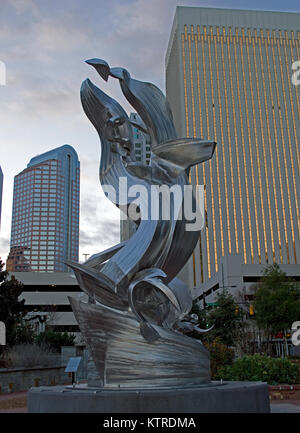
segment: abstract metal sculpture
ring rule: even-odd
[[[183,211],[187,205],[197,207],[194,194],[187,200],[185,189],[189,182],[189,167],[207,160],[213,156],[216,143],[195,138],[177,138],[171,112],[165,97],[159,89],[152,84],[132,79],[128,71],[121,68],[112,68],[103,60],[93,59],[86,62],[94,67],[103,79],[107,81],[109,76],[118,79],[124,95],[143,120],[143,125],[133,124],[151,137],[151,161],[148,166],[136,161],[133,145],[132,126],[126,113],[120,105],[88,80],[84,81],[81,88],[81,99],[84,111],[98,132],[101,142],[100,183],[105,190],[109,186],[115,190],[114,203],[129,216],[136,215],[137,231],[130,239],[90,258],[83,264],[67,262],[74,272],[82,290],[89,295],[90,303],[84,303],[77,299],[70,298],[71,305],[104,387],[124,387],[139,388],[209,383],[209,354],[200,341],[186,336],[182,331],[186,329],[205,333],[188,316],[192,306],[192,294],[185,284],[176,277],[191,255],[199,238],[200,230],[186,230],[186,224],[191,223]],[[165,218],[162,211],[163,201],[161,196],[155,218],[149,218],[148,212],[152,205],[153,185],[179,189],[180,203],[171,195],[169,217]],[[146,193],[140,193],[139,202],[128,193],[131,187]],[[124,197],[120,190],[120,179],[125,179],[127,191]]]

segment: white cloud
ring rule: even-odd
[[[88,42],[88,35],[84,32],[84,28],[80,29],[72,23],[59,22],[54,19],[45,19],[34,24],[33,29],[35,37],[34,44],[38,47],[43,47],[43,51],[52,51],[56,54],[60,52],[64,52],[76,50]]]
[[[17,14],[22,14],[29,11],[30,12],[36,17],[39,16],[39,12],[38,8],[36,4],[33,0],[10,0],[8,1],[15,10]]]

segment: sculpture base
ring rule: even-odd
[[[210,382],[210,354],[201,341],[187,336],[173,330],[152,324],[151,328],[155,336],[154,341],[147,341],[141,334],[140,323],[132,312],[113,309],[101,304],[89,304],[70,297],[71,306],[86,342],[87,347],[93,359],[97,373],[89,384],[93,386],[118,389],[117,387],[140,390],[167,387],[179,388],[190,385],[202,385]],[[98,384],[93,380],[97,377]]]
[[[75,388],[63,386],[31,388],[28,393],[28,413],[153,413],[157,414],[162,413],[270,413],[270,406],[267,383],[258,382],[227,382],[222,384],[212,381],[209,385],[140,390],[128,389],[111,389],[91,388],[86,385],[80,385]]]

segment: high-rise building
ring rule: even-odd
[[[149,165],[151,157],[151,153],[150,136],[142,132],[138,127],[132,126],[133,132],[133,144],[134,148],[135,158],[137,162],[143,165]],[[136,226],[133,222],[128,219],[124,220],[120,219],[120,237],[121,241],[127,240],[134,234],[136,230]],[[137,125],[142,125],[142,121],[140,117],[137,113],[130,113],[130,121]]]
[[[0,165],[0,229],[1,227],[1,222],[2,206],[2,201],[3,185],[3,173]]]
[[[133,142],[135,153],[135,157],[137,162],[141,162],[143,164],[149,164],[151,156],[150,137],[142,132],[138,128],[133,126]],[[137,125],[141,125],[142,121],[140,117],[137,113],[130,113],[130,121]]]
[[[79,235],[79,207],[80,185],[80,165],[76,151],[70,145],[64,145],[31,159],[26,169],[17,175],[14,180],[14,186],[10,251],[6,266],[8,271],[17,271],[21,272],[28,271],[47,272],[68,271],[68,267],[62,262],[68,259],[78,261]]]
[[[299,58],[300,36],[300,13],[290,13],[184,7],[177,7],[166,57],[166,94],[172,109],[178,136],[214,139],[217,143],[215,155],[211,160],[194,168],[191,172],[191,182],[205,185],[206,226],[201,232],[198,245],[186,269],[190,285],[196,287],[197,293],[210,295],[221,287],[234,287],[241,289],[259,278],[264,267],[276,261],[289,275],[300,277],[300,253],[299,230],[300,198],[299,169],[300,165],[299,136],[300,132],[299,111],[299,88],[292,83],[292,64]]]

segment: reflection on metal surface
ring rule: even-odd
[[[119,80],[123,94],[135,109],[143,121],[142,129],[151,137],[151,158],[149,166],[136,162],[133,146],[132,127],[127,114],[120,105],[88,80],[82,82],[81,99],[85,113],[97,130],[101,142],[100,182],[105,191],[109,185],[115,191],[114,204],[130,216],[133,208],[139,217],[137,230],[129,240],[91,257],[82,265],[68,261],[68,265],[73,269],[81,288],[89,295],[91,303],[85,304],[74,299],[70,299],[74,313],[92,356],[104,387],[152,387],[207,383],[209,379],[209,354],[200,342],[181,334],[186,329],[206,333],[187,317],[192,305],[192,296],[185,284],[176,277],[191,255],[199,239],[200,229],[186,230],[194,222],[182,212],[189,204],[193,210],[197,204],[194,194],[187,200],[184,187],[189,184],[189,168],[213,157],[216,143],[195,138],[177,138],[170,109],[163,93],[152,84],[132,79],[128,71],[122,68],[110,68],[106,61],[92,58],[86,62],[93,66],[106,82],[110,76]],[[148,219],[145,214],[151,207],[151,189],[153,185],[158,186],[176,187],[182,193],[170,200],[170,210],[168,219],[163,217],[163,195],[159,197],[157,218]],[[126,194],[132,187],[142,189],[148,194],[140,194],[139,203],[131,194],[121,195],[119,179],[126,178]]]
[[[203,346],[200,341],[162,327],[151,325],[159,337],[152,343],[148,343],[140,333],[140,326],[134,314],[114,311],[102,305],[86,304],[78,301],[73,298],[69,298],[78,322],[91,352],[104,387],[133,387],[140,388],[164,386],[177,386],[191,384],[201,384],[209,382],[209,356],[207,351]]]

